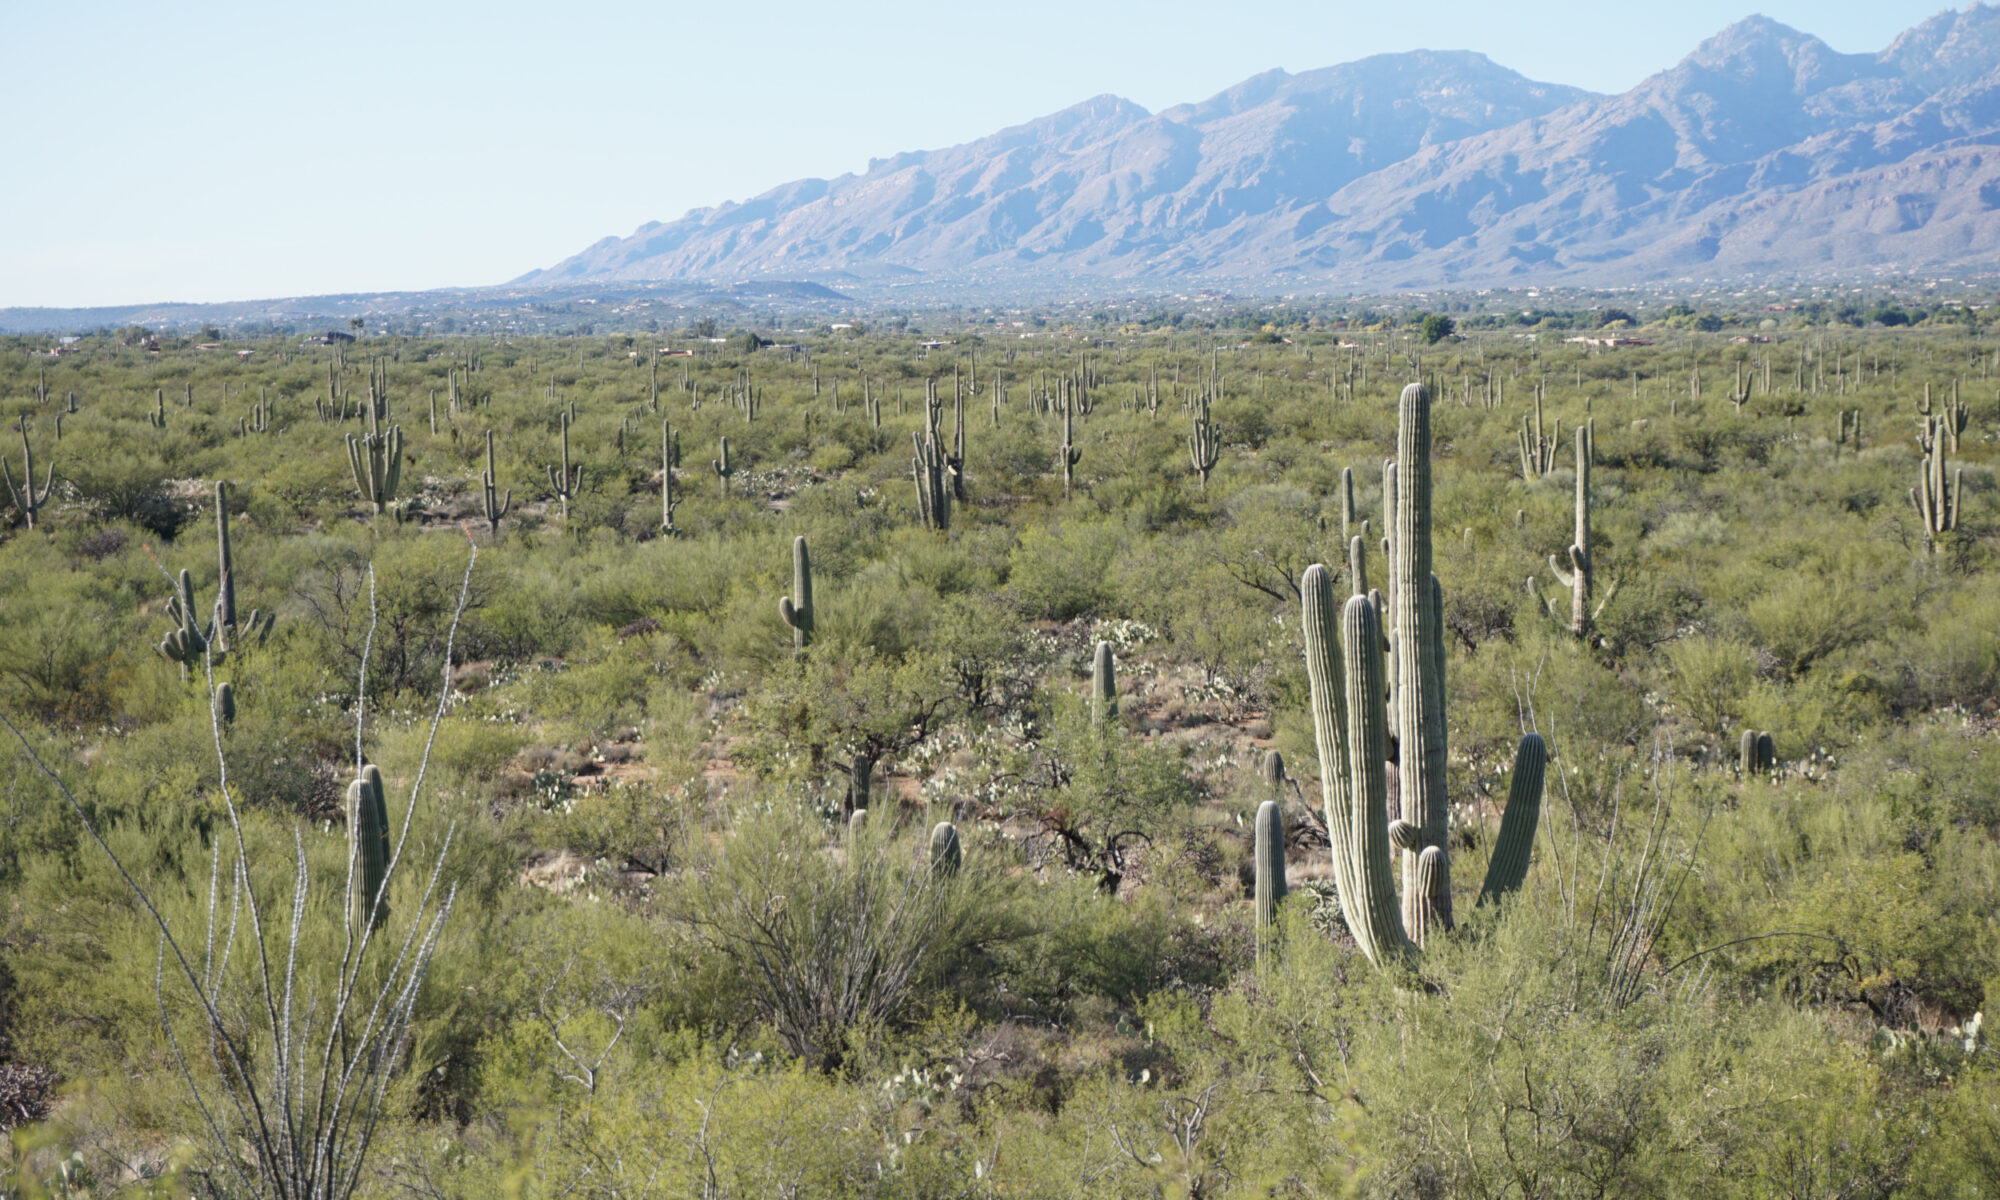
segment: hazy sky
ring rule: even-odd
[[[1205,97],[1272,66],[1297,71],[1408,49],[1475,49],[1533,78],[1616,92],[1677,61],[1704,38],[1756,10],[1825,39],[1842,52],[1872,51],[1943,7],[1932,0],[1694,0],[1638,5],[1558,0],[1530,5],[1434,0],[1424,3],[1007,2],[982,5],[847,2],[681,5],[615,0],[352,3],[60,4],[45,0],[0,0],[0,110],[8,115],[0,137],[0,306],[195,301],[497,283],[641,224],[801,178],[863,170],[870,156],[952,145],[1110,91],[1154,109]]]

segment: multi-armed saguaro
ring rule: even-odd
[[[25,416],[20,423],[24,454],[24,475],[21,484],[17,486],[8,468],[4,457],[0,457],[0,477],[3,477],[10,501],[23,516],[27,529],[34,530],[39,512],[51,493],[54,464],[50,464],[42,486],[38,494],[33,479],[34,465]]]
[[[545,469],[553,492],[559,498],[564,518],[568,519],[570,501],[578,492],[583,474],[583,466],[571,466],[569,430],[571,422],[570,415],[566,412],[559,415],[560,455],[560,466],[550,465]]]
[[[1205,491],[1206,481],[1219,460],[1219,446],[1215,424],[1211,418],[1209,401],[1204,396],[1198,410],[1191,419],[1191,431],[1187,441],[1190,464],[1199,477],[1201,489]]]
[[[1339,607],[1332,573],[1318,564],[1306,570],[1301,585],[1308,680],[1336,883],[1343,912],[1363,952],[1376,964],[1407,959],[1433,931],[1452,924],[1445,772],[1447,758],[1441,589],[1431,571],[1430,396],[1420,385],[1410,385],[1399,399],[1398,500],[1392,515],[1391,614],[1398,650],[1393,719],[1400,747],[1399,820],[1389,820],[1386,760],[1391,714],[1385,703],[1381,616],[1371,598],[1356,593]],[[1532,732],[1521,739],[1508,806],[1480,899],[1495,902],[1522,883],[1538,817],[1546,753],[1540,737]],[[1399,906],[1389,859],[1392,847],[1402,852],[1404,892]]]
[[[346,435],[346,448],[355,481],[362,498],[373,506],[375,512],[382,513],[392,501],[399,487],[403,442],[401,426],[391,425],[385,433],[380,426],[380,413],[386,406],[386,401],[368,404],[370,431],[367,435]]]
[[[1063,427],[1058,457],[1063,475],[1064,498],[1068,500],[1073,485],[1074,469],[1080,460],[1081,452],[1074,444],[1073,429],[1073,417],[1074,401],[1065,401],[1062,406]]]
[[[1572,569],[1566,571],[1557,555],[1549,555],[1549,567],[1560,583],[1573,594],[1568,627],[1576,637],[1589,637],[1595,620],[1615,593],[1617,586],[1615,579],[1593,608],[1592,601],[1595,571],[1591,543],[1590,511],[1591,507],[1590,473],[1594,454],[1594,434],[1587,424],[1574,430],[1576,463],[1575,475],[1574,536],[1567,554]],[[1549,604],[1551,614],[1561,618],[1556,602],[1551,597]]]

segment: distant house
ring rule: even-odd
[[[357,338],[352,334],[336,330],[329,330],[321,334],[305,339],[304,344],[313,345],[329,345],[353,343]]]

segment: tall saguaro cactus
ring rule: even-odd
[[[793,632],[795,653],[804,651],[810,643],[814,628],[814,613],[813,584],[807,543],[804,536],[796,536],[793,545],[793,594],[780,598],[779,609],[781,617]]]
[[[485,434],[486,446],[486,466],[481,478],[482,488],[482,511],[489,525],[489,532],[497,537],[500,522],[511,508],[511,489],[507,490],[503,498],[497,487],[493,430],[488,429]]]
[[[912,470],[920,518],[926,528],[942,533],[949,529],[953,497],[949,459],[933,425],[923,434],[912,432],[913,449]]]
[[[1962,469],[1952,472],[1947,488],[1947,459],[1944,445],[1934,441],[1924,457],[1918,486],[1910,490],[1909,497],[1923,525],[1926,551],[1935,551],[1938,536],[1957,529],[1962,493]]]
[[[578,492],[583,474],[583,466],[571,466],[569,430],[571,422],[570,415],[566,412],[559,415],[560,465],[548,465],[546,472],[553,492],[559,498],[564,519],[568,519],[570,501]]]
[[[1397,679],[1393,704],[1385,706],[1381,615],[1372,599],[1356,593],[1338,610],[1333,576],[1323,565],[1309,567],[1301,581],[1308,680],[1336,884],[1345,917],[1364,953],[1377,965],[1407,960],[1428,936],[1453,924],[1445,774],[1447,757],[1441,588],[1431,570],[1430,396],[1414,383],[1400,396],[1396,502],[1390,513],[1391,621],[1395,629]],[[1522,738],[1513,789],[1480,901],[1496,901],[1522,882],[1538,821],[1545,751],[1538,735]],[[1400,820],[1389,821],[1386,758],[1392,721],[1400,743]],[[1389,858],[1392,848],[1402,853],[1404,889],[1399,905]]]
[[[1404,389],[1400,399],[1397,468],[1397,504],[1393,527],[1391,619],[1396,650],[1395,727],[1398,739],[1401,817],[1415,826],[1420,846],[1443,846],[1449,812],[1445,787],[1446,734],[1441,593],[1432,569],[1431,518],[1431,401],[1427,389],[1414,383]],[[1415,928],[1426,903],[1437,905],[1437,917],[1446,929],[1451,925],[1449,863],[1439,864],[1436,895],[1423,897],[1412,886],[1420,849],[1404,853],[1405,923]]]
[[[21,483],[17,485],[7,467],[5,458],[0,455],[0,479],[4,479],[10,501],[21,514],[29,531],[35,529],[41,509],[51,493],[54,464],[50,464],[39,493],[35,487],[32,448],[28,435],[26,417],[19,422],[24,454],[24,473]]]
[[[1571,591],[1572,601],[1569,622],[1570,632],[1580,638],[1588,638],[1595,621],[1616,590],[1616,581],[1605,591],[1604,598],[1593,607],[1592,603],[1595,571],[1591,543],[1590,511],[1591,507],[1590,475],[1594,451],[1594,435],[1587,424],[1574,429],[1576,466],[1573,540],[1567,553],[1571,568],[1566,571],[1557,555],[1548,556],[1549,567],[1560,583]],[[1550,600],[1551,613],[1557,612],[1555,601]]]
[[[677,532],[674,525],[674,515],[682,500],[675,490],[674,466],[678,453],[678,438],[671,428],[670,422],[662,421],[662,533],[671,537]]]
[[[1065,500],[1069,498],[1072,490],[1075,466],[1080,462],[1081,452],[1074,444],[1073,429],[1073,418],[1074,400],[1062,404],[1062,437],[1058,457],[1063,472],[1063,492]]]
[[[1219,460],[1219,446],[1215,424],[1210,417],[1210,404],[1204,396],[1197,411],[1191,419],[1191,431],[1187,440],[1189,459],[1193,469],[1199,478],[1201,490],[1205,491],[1206,481]]]
[[[241,636],[260,642],[268,636],[275,622],[275,613],[252,609],[240,628],[238,621],[228,509],[228,485],[218,480],[215,487],[219,578],[219,590],[214,612],[213,632],[218,652],[236,648]]]

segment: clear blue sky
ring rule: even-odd
[[[1618,92],[1678,60],[1704,38],[1756,10],[1823,38],[1843,52],[1872,51],[1945,6],[1933,0],[1694,0],[1642,5],[1560,0],[1524,6],[1450,0],[1397,4],[1273,0],[1252,6],[1173,0],[1103,4],[1020,0],[982,5],[882,2],[678,5],[617,0],[355,3],[69,4],[0,0],[1,77],[0,305],[89,305],[493,284],[640,225],[800,178],[863,170],[869,157],[958,143],[1108,91],[1156,109],[1205,97],[1272,66],[1298,71],[1409,48],[1472,49],[1537,79]]]

